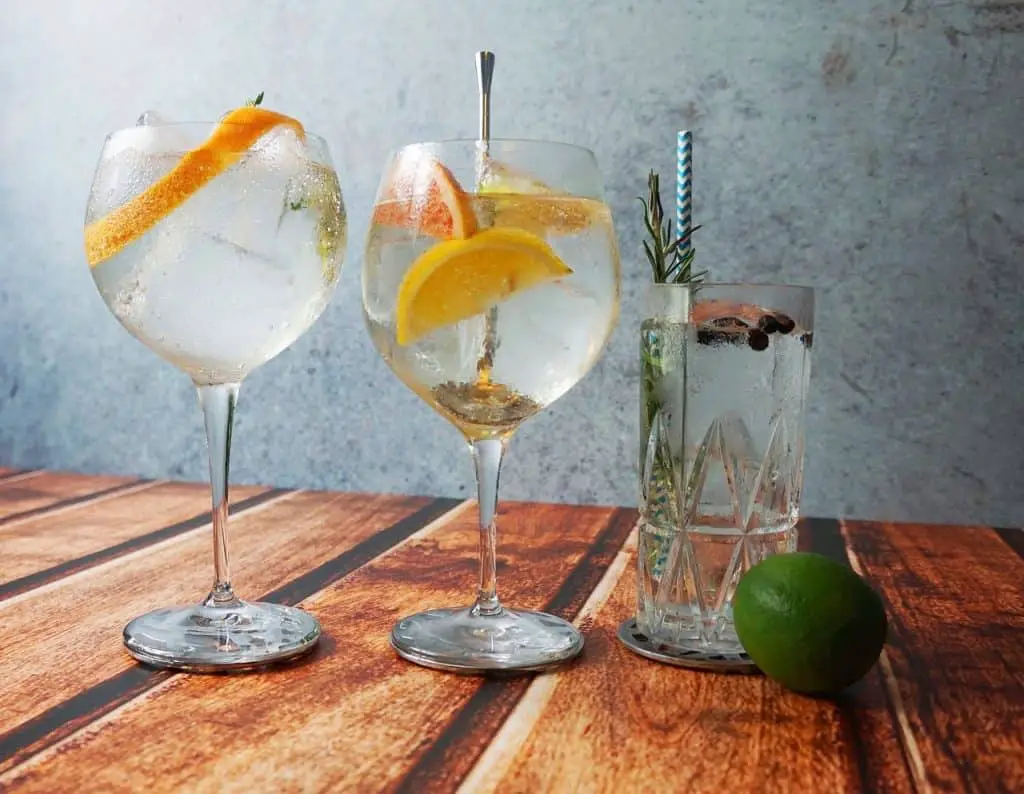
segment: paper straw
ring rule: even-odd
[[[686,236],[692,230],[692,158],[693,150],[692,133],[688,129],[677,132],[677,181],[676,204],[676,238]],[[690,248],[690,241],[688,237],[680,246],[680,252],[684,252]]]

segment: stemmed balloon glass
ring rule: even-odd
[[[289,346],[318,319],[335,288],[346,241],[346,220],[339,184],[325,141],[305,131],[298,121],[257,106],[246,106],[213,123],[162,124],[147,113],[136,127],[113,132],[105,141],[92,186],[85,219],[86,252],[92,276],[107,307],[134,337],[193,379],[204,416],[210,460],[215,581],[207,597],[198,605],[160,609],[132,620],[124,629],[124,644],[136,659],[158,666],[198,671],[244,669],[295,656],[311,649],[321,635],[317,619],[298,608],[240,601],[233,590],[228,561],[228,476],[233,417],[240,385],[245,376]]]
[[[509,440],[521,423],[552,403],[582,379],[600,355],[617,318],[619,305],[619,260],[610,211],[603,202],[601,181],[594,155],[586,149],[554,142],[490,139],[411,144],[392,154],[385,167],[367,239],[362,277],[364,314],[374,345],[400,379],[463,434],[474,461],[478,489],[481,557],[477,596],[472,606],[431,609],[401,620],[392,630],[391,642],[401,656],[427,666],[456,671],[537,670],[573,657],[583,646],[582,636],[570,623],[546,613],[506,608],[497,598],[495,570],[495,520],[500,466]]]

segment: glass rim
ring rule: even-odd
[[[524,144],[538,147],[563,148],[577,151],[596,160],[596,156],[593,150],[583,145],[558,140],[520,137],[492,137],[485,141],[489,144]],[[454,137],[451,138],[411,142],[392,148],[392,154],[416,147],[441,147],[447,145],[462,145],[471,144],[475,145],[485,142],[477,137]]]
[[[159,129],[165,129],[195,127],[208,127],[214,129],[220,126],[238,127],[249,126],[235,121],[215,121],[195,120],[197,121],[184,121],[162,122],[154,124],[136,124],[114,129],[107,133],[104,141],[109,141],[118,135],[146,128]],[[321,145],[329,149],[329,145],[324,137],[303,126],[304,137],[314,139],[317,145]],[[182,149],[183,152],[191,149]]]
[[[790,283],[771,283],[717,281],[703,281],[697,284],[687,284],[651,282],[649,286],[655,288],[663,288],[683,290],[690,290],[704,288],[716,288],[720,287],[750,289],[766,289],[783,290],[797,292],[814,292],[815,288],[811,285]]]

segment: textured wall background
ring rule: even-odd
[[[316,487],[467,494],[472,471],[455,432],[402,387],[369,345],[359,309],[360,250],[369,208],[387,149],[411,140],[473,134],[476,112],[472,52],[485,47],[497,51],[494,134],[567,139],[596,149],[617,221],[626,273],[622,322],[601,364],[572,393],[521,430],[508,463],[503,493],[510,498],[631,503],[635,497],[637,329],[647,273],[639,252],[638,196],[650,167],[672,174],[675,129],[695,129],[699,261],[719,278],[806,282],[820,288],[805,496],[809,513],[1016,525],[1024,524],[1024,275],[1024,4],[1002,0],[794,0],[784,3],[726,0],[606,2],[271,2],[6,0],[0,20],[0,258],[0,463],[191,478],[206,477],[200,416],[189,382],[130,338],[107,312],[91,283],[80,246],[83,209],[103,136],[150,107],[177,119],[212,118],[262,88],[271,107],[296,115],[330,141],[342,174],[352,225],[348,257],[336,301],[312,332],[246,382],[236,440],[234,479]]]

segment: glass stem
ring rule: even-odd
[[[203,410],[209,456],[214,554],[214,585],[203,605],[209,607],[234,607],[241,604],[232,590],[229,562],[227,529],[228,519],[228,485],[232,428],[240,383],[198,386],[199,401]]]
[[[472,610],[473,616],[494,616],[504,611],[496,593],[496,523],[500,470],[506,446],[503,439],[486,439],[471,442],[470,446],[475,466],[478,494],[480,537],[480,568],[477,598]]]

